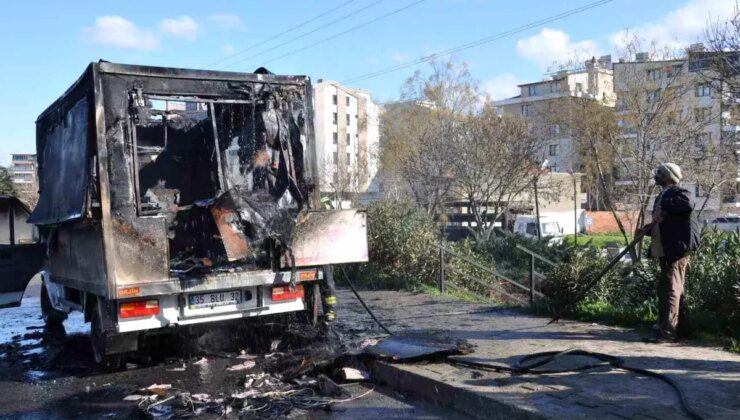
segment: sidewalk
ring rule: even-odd
[[[495,308],[489,313],[439,316],[446,313],[486,309],[492,306],[458,301],[450,297],[385,291],[366,291],[361,293],[367,304],[391,331],[439,334],[464,339],[476,346],[474,353],[466,357],[473,360],[513,365],[522,357],[532,353],[576,348],[619,356],[630,366],[648,369],[668,375],[680,385],[693,408],[705,418],[740,418],[740,356],[720,349],[681,344],[643,344],[638,334],[626,329],[569,321],[547,326],[548,319],[524,314],[514,309]],[[604,368],[589,371],[547,375],[511,375],[456,367],[445,363],[389,364],[380,362],[375,365],[375,379],[480,418],[687,418],[673,389],[664,382],[620,370]],[[340,290],[339,295],[339,329],[348,335],[361,333],[363,329],[372,329],[372,334],[381,333],[349,290]],[[550,367],[576,366],[592,360],[571,357]]]

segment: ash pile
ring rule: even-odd
[[[189,364],[209,369],[224,369],[222,374],[237,378],[228,392],[213,394],[200,393],[193,390],[180,389],[171,384],[154,384],[137,390],[123,399],[137,404],[142,414],[150,418],[162,419],[209,416],[267,419],[302,416],[313,410],[330,410],[335,405],[365,397],[372,392],[373,387],[360,393],[350,391],[347,387],[350,383],[369,381],[369,374],[358,354],[362,350],[355,344],[346,347],[336,335],[326,336],[318,331],[308,331],[289,325],[281,339],[270,341],[268,351],[257,348],[253,355],[243,351],[238,354],[213,354],[192,360],[172,369],[185,371]]]

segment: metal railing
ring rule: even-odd
[[[439,250],[439,289],[443,294],[448,287],[456,291],[473,295],[483,299],[490,299],[486,297],[451,282],[446,279],[446,273],[449,272],[465,279],[489,291],[500,294],[524,304],[533,302],[536,297],[542,297],[543,294],[533,289],[534,282],[530,279],[530,287],[522,284],[493,269],[482,264],[468,257],[446,248],[438,244],[434,244]],[[447,257],[456,258],[474,267],[489,276],[493,281],[489,282],[471,275],[450,265]],[[523,297],[511,290],[502,287],[502,284],[506,284],[524,292],[528,295],[528,299]]]
[[[526,253],[530,256],[529,273],[529,288],[531,292],[530,301],[533,301],[534,297],[536,280],[535,282],[535,277],[539,277],[542,279],[546,279],[545,275],[536,271],[536,261],[538,260],[545,263],[551,267],[555,267],[557,264],[545,257],[521,245],[517,244],[516,248]]]

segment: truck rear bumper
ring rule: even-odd
[[[118,316],[116,332],[124,333],[151,330],[168,327],[181,326],[300,311],[306,309],[302,291],[297,297],[275,294],[273,290],[290,290],[284,288],[289,287],[291,272],[260,271],[211,274],[202,278],[178,279],[155,283],[145,283],[118,288],[117,293],[119,298],[116,304]],[[155,315],[124,317],[119,312],[122,304],[141,301],[156,303],[158,310]],[[301,269],[295,274],[301,291],[323,278],[324,274],[321,269]],[[239,296],[238,301],[223,298],[235,295]]]
[[[158,329],[162,328],[206,323],[300,311],[306,309],[304,298],[300,297],[284,300],[274,300],[272,286],[258,286],[251,287],[223,290],[224,293],[241,292],[243,297],[241,302],[214,306],[197,307],[191,306],[190,296],[199,294],[186,293],[174,295],[161,295],[147,300],[156,300],[160,311],[155,315],[127,318],[119,317],[117,324],[117,333],[125,333]],[[298,285],[301,290],[311,282]]]

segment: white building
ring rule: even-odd
[[[379,192],[375,180],[378,170],[379,129],[379,108],[372,100],[370,93],[360,90],[346,87],[332,81],[319,81],[313,85],[314,93],[314,122],[321,194],[335,200],[335,206],[345,206],[352,201],[365,201]]]
[[[560,126],[555,117],[558,113],[557,107],[562,107],[565,100],[575,100],[586,99],[595,101],[604,106],[613,107],[615,103],[611,56],[606,56],[586,61],[581,69],[560,71],[552,75],[551,79],[518,85],[521,93],[514,97],[493,102],[499,113],[506,115],[519,115],[527,120],[534,134],[544,138],[543,149],[540,154],[541,162],[547,160],[550,172],[581,171],[581,160],[577,150],[574,150],[571,138],[567,130]]]
[[[666,137],[673,135],[674,125],[694,136],[692,144],[686,148],[684,157],[711,167],[719,157],[728,156],[730,161],[721,167],[717,164],[714,176],[704,173],[705,183],[710,184],[723,180],[721,186],[708,194],[705,188],[688,178],[682,183],[692,194],[697,204],[705,207],[707,218],[715,213],[735,213],[740,206],[740,143],[737,139],[740,128],[736,115],[737,109],[735,94],[721,90],[717,84],[711,82],[713,76],[709,64],[711,54],[704,51],[703,45],[695,44],[687,48],[685,58],[670,60],[654,60],[645,52],[636,54],[635,60],[614,63],[614,84],[617,97],[617,113],[622,131],[621,142],[637,141],[638,136]],[[655,114],[662,110],[663,113],[671,117],[657,123],[660,128],[655,134],[639,122],[639,118],[651,112]],[[629,187],[633,181],[617,178],[615,185]],[[630,165],[634,159],[628,156],[623,159],[626,165]],[[660,155],[661,142],[656,142],[655,153]],[[642,116],[634,109],[642,109]],[[650,200],[649,210],[654,202]]]
[[[35,154],[11,154],[11,162],[10,171],[12,175],[12,179],[14,184],[25,187],[25,186],[34,187],[37,183],[37,160]]]

